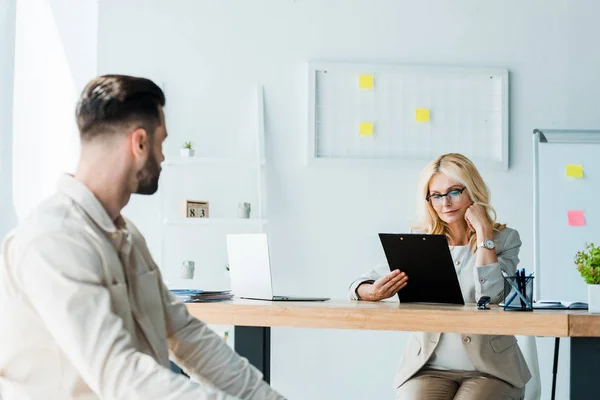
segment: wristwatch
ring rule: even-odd
[[[491,239],[486,239],[486,240],[478,244],[477,247],[478,249],[482,247],[490,250],[495,249],[496,246],[494,241]]]

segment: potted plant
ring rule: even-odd
[[[186,141],[183,146],[180,150],[181,157],[182,156],[193,157],[194,155],[194,148],[193,150],[191,141]]]
[[[575,258],[575,262],[577,269],[588,285],[588,308],[590,313],[600,313],[600,247],[596,247],[593,243],[586,243],[585,250],[578,251]]]

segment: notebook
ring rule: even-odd
[[[574,310],[588,310],[588,303],[582,302],[575,302],[552,300],[541,300],[533,303],[533,309],[561,310],[571,309]],[[500,302],[497,306],[504,307],[504,302]]]
[[[567,301],[547,300],[542,300],[534,303],[533,306],[534,309],[573,309],[588,310],[588,304],[584,302],[571,302]]]

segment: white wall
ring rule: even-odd
[[[16,0],[0,0],[0,124],[0,205],[0,237],[4,237],[7,232],[13,227],[16,220],[14,209],[12,205],[12,114],[14,67],[14,48],[16,5]]]
[[[14,204],[18,218],[22,219],[44,198],[54,193],[59,175],[65,171],[73,172],[79,155],[79,139],[74,117],[76,100],[85,83],[96,75],[97,59],[97,0],[18,0],[17,5],[15,49],[14,99],[13,120],[13,180]]]
[[[532,269],[532,129],[537,128],[599,128],[600,54],[596,51],[600,28],[597,22],[600,6],[596,0],[545,0],[489,2],[478,0],[432,0],[410,1],[384,0],[227,0],[217,1],[101,0],[99,14],[99,71],[144,75],[166,84],[169,132],[167,153],[174,154],[182,141],[190,138],[201,144],[198,152],[207,154],[223,152],[243,130],[249,93],[256,82],[265,84],[267,115],[269,233],[271,238],[276,291],[345,298],[347,285],[354,277],[383,258],[376,232],[405,230],[413,209],[418,169],[395,165],[305,167],[307,95],[305,61],[313,59],[378,61],[507,67],[511,72],[511,169],[507,172],[481,171],[490,187],[500,220],[519,230],[524,243],[521,254],[522,266]],[[393,398],[392,377],[404,345],[405,333],[274,329],[272,339],[272,384],[291,398],[332,399]],[[156,212],[156,199],[135,200],[130,211],[157,251],[158,226],[143,217]],[[545,399],[549,397],[552,356],[551,338],[538,341]],[[557,398],[568,398],[568,354],[563,350]]]

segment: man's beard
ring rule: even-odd
[[[159,164],[155,156],[152,153],[148,158],[144,166],[141,170],[137,172],[137,177],[138,185],[137,189],[135,193],[145,195],[150,195],[155,193],[158,189],[158,185],[161,169]]]

